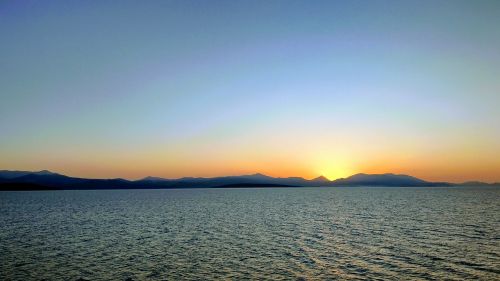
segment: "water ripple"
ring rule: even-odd
[[[500,190],[492,188],[310,188],[298,189],[128,190],[100,191],[0,192],[0,280],[287,280],[462,280],[467,279],[500,280],[500,199]]]

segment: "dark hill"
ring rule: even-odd
[[[0,171],[0,183],[3,190],[31,190],[54,189],[146,189],[193,188],[238,187],[307,187],[320,186],[324,187],[333,186],[399,186],[403,187],[448,186],[453,185],[448,183],[441,183],[429,182],[407,175],[385,174],[357,174],[347,178],[330,181],[323,176],[310,180],[299,177],[276,178],[261,174],[256,174],[236,176],[231,176],[207,178],[200,178],[188,177],[176,179],[167,179],[155,177],[147,177],[141,180],[131,181],[123,179],[90,179],[71,177],[47,171],[34,172],[18,171],[5,171]]]
[[[332,182],[332,185],[337,186],[397,186],[408,187],[427,186],[431,186],[442,185],[446,183],[434,183],[425,181],[411,176],[394,174],[389,173],[385,174],[366,174],[360,173],[346,178],[338,179]]]

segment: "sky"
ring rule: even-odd
[[[359,173],[404,173],[428,180],[459,182],[469,180],[500,181],[500,1],[492,1],[196,1],[0,1],[0,169],[19,170],[49,170],[73,176],[100,178],[141,178],[149,175],[165,177],[238,175],[258,172],[273,176],[299,176],[311,178],[321,175],[333,179]]]

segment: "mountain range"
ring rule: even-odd
[[[322,176],[309,180],[299,177],[288,177],[284,178],[267,176],[259,173],[248,175],[205,178],[201,177],[187,177],[175,179],[169,179],[149,176],[139,180],[128,180],[119,178],[111,179],[92,179],[71,177],[45,170],[36,172],[28,171],[18,171],[0,170],[0,190],[35,190],[98,189],[144,189],[199,188],[260,187],[306,187],[353,186],[384,186],[407,187],[454,186],[477,186],[500,185],[499,183],[491,184],[480,182],[469,182],[458,184],[443,182],[431,182],[406,175],[388,173],[384,174],[356,174],[352,176],[331,181]]]

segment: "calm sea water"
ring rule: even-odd
[[[246,280],[335,280],[354,279],[385,280],[460,280],[469,279],[500,280],[500,189],[479,187],[475,188],[296,188],[152,190],[65,191],[29,192],[0,192],[0,280],[162,280],[219,280],[223,279]]]

